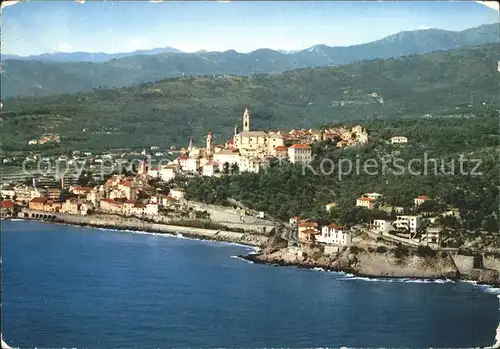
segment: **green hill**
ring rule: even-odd
[[[401,32],[373,42],[345,47],[331,47],[324,45],[317,45],[305,50],[287,54],[269,49],[261,49],[248,53],[239,53],[235,51],[183,53],[167,52],[151,55],[144,53],[123,58],[123,55],[113,56],[122,58],[98,63],[74,61],[80,59],[101,59],[98,55],[80,53],[45,55],[23,59],[2,59],[1,75],[2,79],[2,98],[18,96],[39,96],[86,91],[101,87],[110,88],[127,86],[167,78],[185,76],[220,75],[226,74],[243,76],[256,74],[273,73],[313,67],[341,65],[363,60],[382,58],[400,57],[413,54],[422,54],[430,52],[491,43],[499,43],[499,27],[497,23],[477,27],[458,32],[435,29]]]
[[[207,131],[212,130],[218,142],[222,142],[232,135],[235,124],[239,125],[243,108],[248,105],[252,114],[252,129],[310,128],[337,121],[372,118],[421,116],[425,114],[462,114],[472,112],[474,108],[487,108],[498,109],[500,105],[499,89],[500,75],[496,67],[500,56],[500,43],[400,58],[357,62],[346,66],[298,70],[275,75],[174,78],[120,89],[96,89],[90,92],[38,98],[33,97],[5,99],[2,114],[2,141],[4,149],[19,149],[27,146],[26,141],[47,132],[60,133],[63,145],[94,148],[186,145],[192,136],[195,142],[202,142]],[[474,107],[469,107],[473,100]]]

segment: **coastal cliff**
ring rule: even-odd
[[[440,252],[425,248],[413,250],[400,246],[392,247],[380,246],[376,248],[361,248],[356,246],[344,247],[339,247],[336,252],[326,253],[323,246],[313,245],[299,247],[289,247],[286,242],[277,237],[273,237],[265,247],[258,253],[243,257],[252,262],[279,265],[287,265],[308,268],[320,268],[331,271],[344,272],[367,277],[429,279],[470,280],[489,285],[500,286],[499,271],[494,269],[472,268],[469,274],[464,274],[459,271],[451,255],[446,252]]]

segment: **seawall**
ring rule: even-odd
[[[17,215],[20,219],[38,220],[82,226],[122,230],[141,231],[153,233],[178,234],[188,237],[209,240],[229,242],[261,247],[267,242],[268,238],[263,235],[201,228],[148,222],[132,217],[123,217],[114,215],[100,214],[84,216],[61,213],[46,213],[29,210],[24,210]]]

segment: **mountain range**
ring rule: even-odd
[[[87,62],[100,63],[114,59],[119,59],[132,56],[141,55],[154,55],[164,53],[183,53],[182,51],[172,47],[166,47],[162,48],[157,48],[146,50],[137,50],[132,52],[114,53],[113,54],[100,52],[96,53],[92,52],[67,52],[45,53],[37,55],[24,56],[4,54],[1,55],[1,59],[5,60],[9,59],[14,60],[28,60],[43,61],[66,62]]]
[[[334,67],[308,68],[276,74],[264,74],[252,76],[185,77],[168,79],[127,87],[111,89],[97,89],[87,92],[55,96],[12,98],[3,100],[1,123],[3,150],[17,150],[29,148],[26,141],[47,132],[60,133],[63,147],[104,149],[109,148],[186,145],[192,136],[196,144],[203,144],[204,136],[211,129],[217,142],[222,143],[233,135],[234,125],[241,125],[241,115],[246,105],[251,109],[251,129],[271,129],[312,128],[334,122],[372,118],[399,118],[427,116],[480,114],[486,112],[496,115],[500,105],[500,73],[496,70],[500,54],[500,43],[402,57],[361,61]]]
[[[74,60],[79,54],[57,54],[50,59],[41,60],[35,57],[28,59],[7,59],[2,62],[2,98],[21,96],[41,96],[80,92],[98,88],[107,88],[129,86],[160,79],[187,76],[228,75],[246,76],[265,73],[274,74],[292,70],[315,67],[344,65],[352,62],[380,58],[395,58],[413,54],[422,54],[435,51],[499,42],[499,24],[488,24],[458,32],[434,29],[401,32],[373,42],[345,47],[331,47],[324,45],[317,45],[305,50],[285,53],[269,49],[261,49],[248,53],[239,53],[233,50],[222,52],[211,52],[181,53],[169,47],[166,52],[158,53],[151,51],[140,53],[120,54],[130,56],[113,58],[104,62],[57,61],[68,55]],[[83,57],[87,53],[79,53]]]

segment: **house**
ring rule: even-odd
[[[273,155],[279,159],[286,159],[288,156],[288,147],[284,146],[279,146],[275,147],[273,152],[272,155]]]
[[[157,204],[161,206],[167,206],[169,202],[169,196],[162,194],[155,194],[151,196],[149,202]]]
[[[460,219],[460,211],[456,208],[452,208],[446,211],[441,214],[442,217],[455,217],[456,219]]]
[[[330,225],[322,227],[320,235],[316,235],[316,241],[321,242],[327,244],[344,245],[348,245],[352,243],[352,235],[348,232],[344,230],[344,227],[334,224],[330,224]]]
[[[46,197],[49,199],[55,200],[59,200],[61,196],[61,190],[56,188],[49,188],[47,189],[46,190]]]
[[[184,197],[184,190],[180,189],[170,189],[169,196],[175,199],[183,199]]]
[[[193,156],[186,159],[184,168],[182,169],[185,171],[193,173],[197,172],[200,167],[200,157],[196,156]]]
[[[288,147],[288,156],[291,163],[308,164],[312,161],[312,150],[310,146],[306,144],[293,144],[292,146]]]
[[[219,165],[218,163],[213,161],[210,161],[203,165],[202,171],[202,175],[210,177],[215,175],[216,171],[219,169]]]
[[[74,186],[76,187],[70,187],[70,192],[76,195],[88,195],[92,189],[92,187],[78,186]]]
[[[416,232],[418,228],[420,228],[422,225],[423,220],[421,216],[411,215],[398,215],[395,222],[394,223],[397,229],[400,230],[407,230],[411,232]]]
[[[92,208],[90,204],[80,199],[75,198],[71,198],[64,201],[61,206],[61,212],[65,213],[86,215]]]
[[[385,234],[390,231],[396,229],[393,225],[394,221],[393,220],[375,219],[373,222],[372,226],[374,231],[380,234]]]
[[[14,198],[15,195],[16,197],[16,192],[14,188],[2,188],[0,191],[0,196],[4,198],[8,198],[10,199]]]
[[[255,157],[241,157],[240,161],[240,165],[239,168],[240,172],[248,172],[257,173],[261,170],[260,169],[264,167],[265,163],[260,159]]]
[[[121,202],[111,199],[107,198],[105,199],[101,199],[99,204],[102,211],[112,213],[119,214],[123,214],[124,208],[123,209],[124,205],[123,202]]]
[[[61,201],[48,199],[45,203],[43,207],[43,211],[46,212],[60,212],[62,207],[62,203],[60,202]]]
[[[379,199],[383,197],[383,195],[379,193],[371,192],[373,193],[367,193],[363,194],[363,198],[364,197],[370,198],[375,200]]]
[[[299,233],[299,239],[301,243],[314,243],[315,241],[315,236],[320,233],[319,232],[318,229],[312,228],[305,228],[307,229],[300,230]]]
[[[31,210],[42,211],[44,210],[44,206],[48,199],[44,197],[37,197],[33,198],[29,201],[28,208]]]
[[[218,152],[214,153],[213,157],[213,161],[217,162],[219,165],[219,170],[222,172],[224,169],[224,165],[226,162],[229,166],[229,170],[231,167],[231,165],[235,164],[240,165],[240,154],[238,150],[239,149],[223,149]]]
[[[391,137],[390,142],[392,144],[403,144],[408,143],[408,138],[404,136],[393,136],[395,137]]]
[[[126,215],[132,215],[134,212],[134,208],[137,202],[136,200],[127,200],[123,202],[123,213]]]
[[[430,198],[424,195],[421,195],[413,199],[414,203],[415,206],[417,207],[424,203],[426,201],[430,200]]]
[[[293,227],[296,227],[298,223],[299,219],[299,217],[297,216],[293,217],[292,216],[289,220],[289,224]]]
[[[80,205],[77,199],[73,198],[71,198],[66,200],[62,203],[61,212],[71,214],[78,214],[80,211]]]
[[[332,203],[326,204],[325,207],[326,211],[329,212],[330,212],[331,209],[337,207],[337,203],[333,202]]]
[[[432,248],[439,248],[441,245],[442,228],[440,227],[434,227],[432,228],[430,227],[426,229],[425,238],[426,245]]]
[[[159,169],[159,176],[161,180],[167,182],[175,178],[178,167],[178,165],[172,164],[164,166]]]
[[[153,168],[149,168],[147,171],[147,175],[150,177],[155,178],[159,178],[160,176],[160,169],[157,167]]]
[[[149,215],[158,215],[159,213],[159,204],[155,203],[149,203],[145,205],[144,214]]]
[[[11,200],[4,200],[0,201],[0,216],[5,217],[12,217],[14,214],[15,209],[15,205],[13,201]]]
[[[319,233],[318,227],[318,223],[315,222],[299,221],[297,225],[298,226],[298,230],[299,240],[302,242],[314,242],[314,236]]]
[[[361,197],[356,200],[356,206],[360,207],[364,207],[371,210],[372,209],[375,207],[375,199],[367,197]]]

